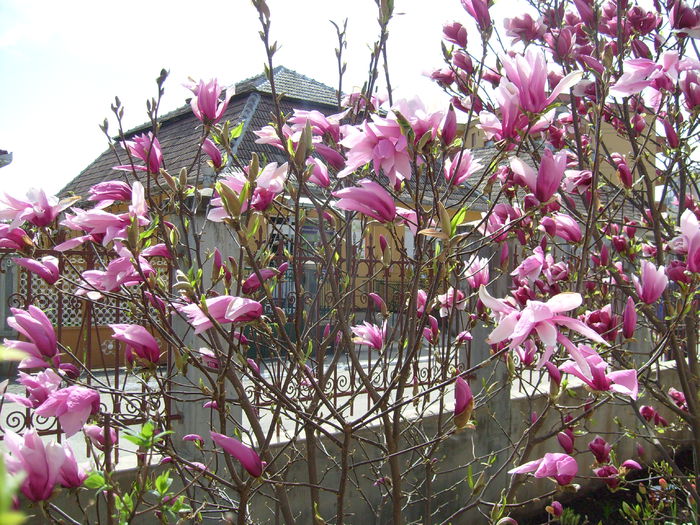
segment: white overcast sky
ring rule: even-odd
[[[125,122],[128,128],[146,121],[145,101],[156,93],[154,80],[162,67],[170,71],[161,113],[180,107],[189,93],[181,84],[189,77],[207,79],[215,77],[227,85],[262,72],[265,59],[255,10],[247,0],[201,1],[123,0],[117,3],[97,0],[1,0],[0,11],[0,148],[14,152],[14,163],[0,170],[0,190],[18,194],[33,186],[56,192],[106,149],[106,141],[98,126],[110,113],[109,106],[117,94],[126,107]],[[343,89],[363,84],[368,67],[369,44],[376,39],[377,29],[375,0],[267,0],[272,13],[272,32],[281,47],[275,58],[275,65],[282,65],[333,86],[337,85],[335,50],[337,42],[330,20],[339,22],[348,17],[347,73]],[[446,96],[423,74],[442,65],[440,45],[442,23],[459,19],[469,28],[472,41],[478,40],[474,24],[457,0],[396,0],[396,16],[390,24],[389,59],[392,82],[398,97],[422,96],[434,106],[446,104]],[[500,0],[494,12],[512,12],[513,0]]]

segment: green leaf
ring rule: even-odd
[[[467,207],[462,207],[452,218],[450,222],[450,237],[452,237],[456,234],[457,227],[463,223],[467,213]]]
[[[156,478],[155,483],[155,487],[157,491],[161,497],[166,495],[173,481],[170,475],[170,470],[166,470]]]
[[[229,136],[231,141],[232,141],[240,136],[242,132],[245,121],[242,121],[232,129]]]
[[[83,481],[83,486],[89,489],[94,489],[96,490],[100,489],[106,485],[106,481],[103,475],[99,472],[93,472]]]

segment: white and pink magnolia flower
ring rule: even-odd
[[[447,317],[453,309],[460,310],[464,310],[466,307],[466,295],[460,290],[450,287],[445,294],[441,294],[437,297],[440,304],[440,317]]]
[[[599,334],[579,320],[561,314],[576,309],[582,304],[581,294],[568,292],[557,294],[546,302],[528,300],[524,309],[520,311],[508,301],[493,298],[483,285],[479,291],[479,296],[484,305],[491,308],[499,324],[491,333],[486,341],[490,344],[496,344],[510,339],[509,347],[513,348],[519,346],[532,336],[536,334],[545,347],[545,351],[537,364],[540,368],[550,357],[556,347],[557,341],[561,342],[568,341],[568,338],[559,332],[558,328],[562,326],[570,329],[594,341],[604,345],[609,345]],[[571,343],[567,348],[571,352],[577,352]]]
[[[537,460],[531,461],[509,471],[509,474],[527,473],[532,472],[535,478],[541,478],[550,477],[557,481],[558,485],[569,485],[572,481],[578,472],[578,466],[576,460],[567,454],[561,453],[546,453],[543,457]]]
[[[70,206],[78,200],[78,197],[60,200],[54,196],[47,196],[43,189],[30,189],[26,194],[26,200],[19,199],[11,196],[6,193],[0,197],[0,219],[7,219],[12,221],[10,228],[18,227],[26,221],[36,226],[41,227],[50,225],[58,217],[59,213]]]
[[[609,364],[593,349],[587,345],[583,344],[578,346],[577,351],[569,351],[574,360],[567,361],[559,367],[561,371],[571,374],[583,381],[587,386],[596,391],[613,391],[627,396],[633,399],[637,399],[638,391],[637,371],[632,369],[608,372]],[[566,342],[565,346],[572,343]]]
[[[632,277],[637,292],[641,301],[647,304],[651,304],[657,301],[661,296],[668,284],[668,278],[665,273],[665,267],[661,266],[657,267],[652,263],[648,261],[641,261],[641,280],[636,275]]]
[[[395,187],[403,181],[411,178],[411,169],[410,158],[407,148],[407,141],[398,122],[390,118],[383,118],[373,115],[371,122],[367,121],[358,126],[343,126],[343,132],[344,138],[339,143],[349,149],[345,168],[337,174],[338,178],[346,177],[369,162],[373,163],[375,172],[383,171],[391,183]]]
[[[366,345],[378,350],[382,350],[386,336],[386,331],[387,327],[386,322],[380,327],[365,321],[360,325],[353,326],[351,329],[354,335],[353,342],[359,345]]]
[[[58,418],[62,429],[68,438],[78,432],[86,422],[89,416],[98,412],[100,408],[100,394],[95,390],[80,386],[73,385],[50,393],[46,401],[36,408],[36,414],[45,417],[52,416]]]
[[[21,436],[9,430],[5,430],[4,443],[8,451],[4,457],[8,472],[12,474],[24,473],[25,476],[20,487],[22,493],[31,501],[36,502],[49,499],[59,478],[61,468],[65,460],[65,453],[63,447],[56,442],[44,443],[39,436],[36,430],[31,430]]]

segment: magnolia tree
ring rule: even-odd
[[[582,485],[628,491],[631,496],[618,512],[634,524],[660,519],[697,524],[696,488],[700,443],[697,287],[700,270],[700,208],[695,156],[700,103],[700,11],[681,1],[532,2],[530,12],[495,23],[486,0],[462,0],[464,19],[443,27],[445,66],[432,75],[449,96],[442,111],[429,112],[419,100],[394,101],[388,76],[386,44],[394,8],[391,0],[378,1],[379,38],[371,53],[369,76],[361,92],[339,97],[337,114],[297,110],[285,113],[275,84],[270,12],[264,0],[255,0],[276,110],[256,142],[275,146],[287,161],[269,162],[260,154],[243,163],[231,147],[240,130],[223,119],[231,96],[214,81],[191,84],[197,158],[188,166],[172,164],[159,142],[159,107],[165,74],[158,79],[158,96],[148,104],[152,132],[128,136],[120,129],[123,110],[118,101],[113,108],[119,127],[113,181],[95,184],[79,203],[31,191],[26,198],[0,197],[0,243],[25,270],[83,304],[103,305],[116,300],[128,321],[109,325],[124,354],[124,374],[139,388],[122,390],[88,367],[56,334],[46,308],[22,304],[7,321],[20,338],[5,341],[5,351],[23,354],[17,379],[27,394],[4,394],[4,403],[26,407],[27,413],[58,422],[66,441],[43,440],[31,423],[20,433],[4,428],[5,465],[19,490],[15,504],[57,523],[126,523],[145,517],[162,521],[355,523],[362,519],[395,523],[515,522],[513,515],[525,504],[558,520]],[[93,254],[97,267],[71,274],[67,254],[79,248]],[[345,29],[337,25],[339,86],[343,86]],[[117,397],[136,408],[143,424],[134,426],[134,414],[104,400]],[[482,133],[490,147],[470,151],[466,138]],[[2,514],[11,517],[10,483],[3,483]],[[228,241],[215,247],[205,239],[213,229]],[[88,464],[76,459],[75,446],[87,443]],[[387,101],[377,98],[379,79],[387,88]],[[135,455],[129,475],[122,472],[127,456]],[[691,461],[678,461],[679,451],[690,451]],[[294,308],[280,306],[280,289]],[[318,234],[311,242],[305,232],[310,224]]]

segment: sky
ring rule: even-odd
[[[198,1],[123,0],[117,3],[92,0],[1,0],[0,5],[0,143],[0,148],[13,152],[13,163],[0,170],[0,190],[19,196],[33,186],[55,193],[105,150],[108,142],[98,126],[108,116],[112,131],[116,130],[116,121],[109,107],[117,94],[126,108],[124,120],[127,129],[147,121],[145,102],[156,94],[155,79],[162,68],[170,70],[160,114],[181,106],[191,93],[181,85],[191,76],[194,80],[217,78],[224,84],[233,84],[248,77],[262,73],[266,55],[258,34],[260,28],[256,12],[248,0]],[[378,35],[377,10],[374,0],[268,0],[272,23],[272,36],[280,44],[274,62],[332,86],[337,86],[336,35],[330,20],[340,23],[348,17],[346,54],[348,65],[343,89],[361,86],[367,75],[371,44]],[[458,20],[474,31],[474,25],[458,0],[396,0],[395,17],[389,26],[389,66],[396,99],[418,95],[433,107],[446,106],[448,99],[424,73],[442,66],[441,29],[445,22]],[[509,0],[501,0],[495,10],[506,10],[514,4]]]

